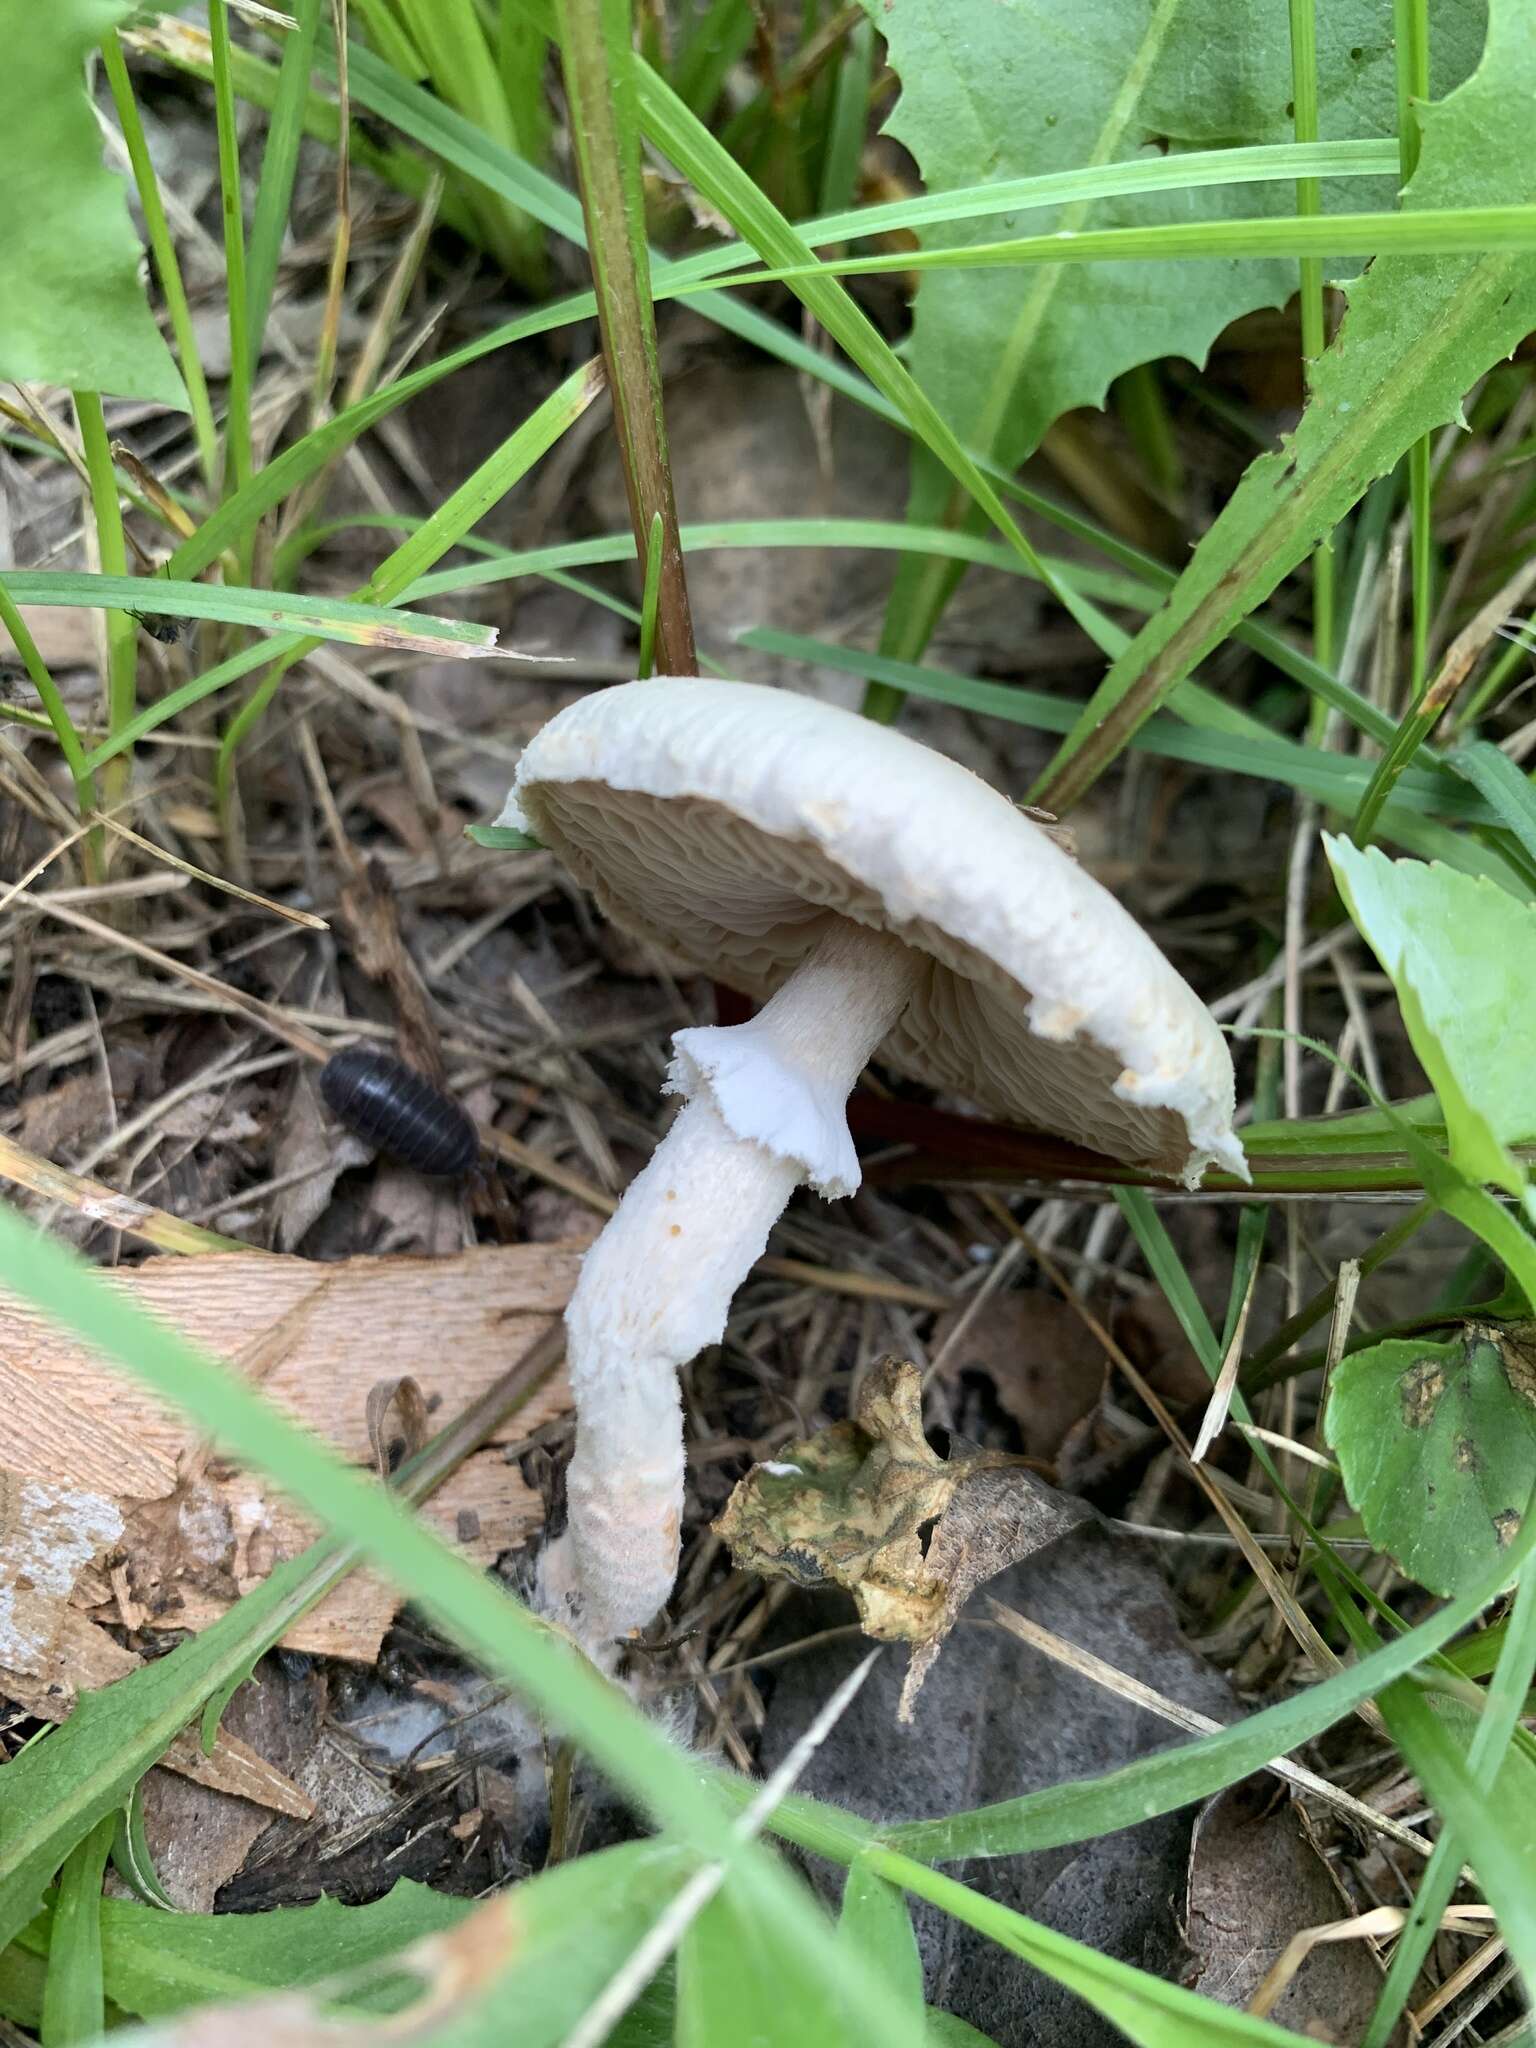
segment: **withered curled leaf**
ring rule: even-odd
[[[767,1577],[787,1578],[805,1587],[835,1582],[852,1592],[865,1633],[877,1639],[907,1641],[915,1647],[900,1710],[905,1720],[927,1672],[971,1591],[997,1573],[1063,1535],[1092,1513],[1083,1503],[1058,1495],[1009,1454],[961,1448],[948,1461],[937,1456],[922,1433],[920,1373],[911,1362],[887,1356],[864,1380],[855,1417],[785,1446],[777,1458],[757,1464],[736,1487],[714,1529],[728,1541],[736,1565]]]

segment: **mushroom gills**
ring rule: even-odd
[[[689,1028],[676,1033],[668,1088],[688,1098],[669,1132],[587,1255],[566,1313],[569,1368],[577,1415],[577,1446],[567,1475],[569,1525],[541,1560],[541,1601],[595,1651],[650,1621],[670,1596],[679,1552],[684,1473],[679,1368],[723,1334],[731,1301],[797,1185],[808,1183],[829,1197],[851,1194],[860,1182],[857,1158],[846,1122],[846,1100],[869,1058],[904,1012],[929,962],[898,939],[827,912],[822,937],[757,1016],[741,1026]]]

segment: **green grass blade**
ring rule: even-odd
[[[118,485],[100,395],[92,392],[78,392],[73,396],[88,473],[98,559],[105,576],[127,578],[127,556]],[[106,617],[107,673],[104,679],[108,732],[115,737],[125,729],[134,715],[137,669],[136,624],[124,610],[109,610]],[[121,799],[126,787],[127,762],[105,777],[104,794],[109,805]]]
[[[425,60],[438,95],[474,128],[504,150],[515,152],[519,140],[499,67],[477,8],[468,0],[397,0],[401,18]],[[470,201],[484,228],[487,244],[512,275],[533,293],[542,292],[547,267],[544,237],[539,222],[503,194],[488,200],[483,193],[473,193]]]
[[[196,1351],[175,1332],[99,1279],[77,1257],[33,1230],[11,1210],[0,1207],[0,1273],[10,1291],[136,1377],[255,1467],[268,1473],[326,1528],[341,1534],[428,1612],[487,1673],[526,1695],[643,1806],[704,1854],[726,1863],[746,1899],[824,1969],[833,1984],[846,1974],[874,2025],[901,2037],[902,2014],[873,1974],[839,1951],[832,1931],[784,1870],[755,1844],[738,1840],[726,1810],[691,1758],[653,1727],[550,1626],[528,1613],[505,1590],[459,1558],[385,1491],[268,1403],[240,1375]],[[60,1738],[50,1737],[6,1766],[8,1799],[49,1763]],[[17,1882],[13,1846],[10,1897],[25,1899],[26,1879]]]
[[[1536,206],[1521,204],[1392,212],[1254,218],[1049,233],[988,243],[857,257],[813,258],[728,276],[720,281],[731,286],[895,273],[1157,260],[1228,260],[1239,256],[1363,258],[1385,255],[1452,256],[1536,248]]]
[[[227,389],[226,490],[237,490],[249,482],[253,468],[250,413],[252,362],[247,290],[241,178],[227,0],[207,0],[224,239],[230,361]]]
[[[1501,749],[1487,741],[1473,740],[1446,756],[1446,765],[1476,788],[1503,825],[1513,834],[1528,855],[1536,861],[1536,792],[1530,779]]]
[[[1143,2048],[1302,2048],[1302,2036],[1137,1969],[1059,1933],[898,1853],[879,1848],[867,1852],[869,1868],[969,1925],[1071,1991]]]
[[[1504,1561],[1459,1599],[1350,1667],[1295,1696],[1212,1734],[1088,1780],[1056,1786],[964,1814],[911,1823],[883,1832],[890,1845],[923,1860],[950,1861],[1023,1853],[1089,1839],[1207,1797],[1305,1743],[1440,1650],[1498,1596],[1536,1546],[1536,1521],[1528,1520]],[[780,1816],[779,1831],[788,1831],[794,1820],[792,1808]]]
[[[1444,1825],[1419,1884],[1412,1912],[1398,1939],[1361,2048],[1387,2048],[1411,1994],[1420,1969],[1438,1933],[1440,1919],[1460,1883],[1460,1866],[1468,1850],[1454,1826]],[[1523,1710],[1536,1670],[1536,1573],[1523,1573],[1493,1675],[1468,1753],[1467,1765],[1474,1782],[1485,1793],[1490,1790]]]
[[[101,1924],[102,1886],[116,1823],[114,1815],[98,1823],[70,1852],[61,1871],[52,1915],[40,2038],[44,2048],[74,2048],[99,2038],[105,2027]]]
[[[672,88],[697,119],[707,120],[723,89],[727,74],[751,43],[754,30],[753,10],[747,0],[711,0],[711,4],[697,17],[675,57],[671,80]]]
[[[655,630],[661,669],[672,675],[695,675],[697,664],[664,423],[662,383],[651,288],[640,165],[640,125],[635,93],[630,0],[558,0],[559,39],[596,296],[621,462],[637,546],[644,548],[661,522]]]
[[[218,439],[180,265],[123,54],[115,32],[105,36],[101,48],[104,69],[131,166],[156,271],[176,343],[178,362],[188,397],[203,476],[210,491],[216,488],[218,475]]]
[[[664,531],[661,511],[657,511],[652,518],[645,560],[645,575],[641,611],[637,677],[644,680],[653,673],[657,634],[657,618],[661,584]]]
[[[77,805],[82,817],[98,808],[94,777],[86,760],[85,749],[67,707],[6,582],[0,578],[0,625],[9,633],[37,693],[71,774],[75,789]]]
[[[298,0],[293,12],[298,25],[285,39],[255,197],[247,256],[246,314],[250,353],[254,361],[259,358],[290,210],[316,40],[324,0]]]
[[[465,536],[575,422],[605,387],[600,364],[586,364],[571,374],[542,404],[381,563],[357,593],[357,601],[366,605],[395,603],[424,571]],[[287,669],[315,643],[312,639],[277,645],[274,666],[226,727],[215,763],[215,787],[222,815],[228,817],[238,750],[265,712]]]
[[[466,620],[387,612],[381,603],[154,578],[148,579],[57,571],[20,571],[9,577],[10,594],[16,603],[48,607],[141,609],[147,614],[185,619],[211,619],[271,633],[302,631],[323,639],[368,646],[414,646],[426,652],[491,651],[495,641],[494,629]]]

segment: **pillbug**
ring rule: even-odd
[[[391,1056],[359,1045],[338,1052],[320,1069],[319,1084],[322,1097],[333,1115],[356,1135],[408,1168],[432,1176],[460,1176],[474,1167],[480,1151],[476,1126],[462,1107],[423,1076]]]

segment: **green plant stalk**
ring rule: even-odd
[[[253,468],[250,407],[252,365],[238,138],[233,84],[227,0],[208,0],[208,12],[223,227],[230,359],[227,399],[225,495],[249,484]],[[248,582],[253,545],[249,536],[240,550],[241,580]]]
[[[1410,448],[1407,459],[1410,511],[1411,633],[1410,701],[1416,703],[1426,684],[1432,603],[1432,443],[1427,434]],[[1394,0],[1395,73],[1401,182],[1406,187],[1418,165],[1420,150],[1419,105],[1430,97],[1428,0]]]
[[[280,261],[282,240],[289,218],[300,143],[303,136],[310,75],[323,0],[296,0],[294,12],[298,27],[286,36],[273,98],[254,205],[247,261],[245,310],[251,360],[259,359]]]
[[[131,166],[155,266],[175,341],[178,361],[189,400],[200,466],[210,492],[217,487],[218,439],[180,266],[121,46],[115,31],[108,33],[101,45],[103,65]]]
[[[0,623],[10,635],[42,703],[46,716],[71,774],[81,819],[96,811],[98,802],[94,776],[87,762],[84,745],[55,682],[20,611],[0,579]],[[91,879],[98,879],[102,854],[102,833],[98,826],[86,840],[88,864],[98,872]]]
[[[41,2030],[42,2048],[75,2048],[98,2039],[106,2027],[100,1913],[104,1874],[116,1827],[115,1814],[101,1821],[77,1843],[63,1864],[50,1926],[47,1975],[44,1987]]]
[[[1319,138],[1319,116],[1315,0],[1288,0],[1295,138],[1298,143],[1315,143]],[[1317,659],[1326,666],[1332,666],[1335,645],[1336,579],[1331,539],[1324,539],[1313,555],[1313,648]],[[1303,355],[1309,389],[1312,365],[1326,345],[1323,267],[1319,257],[1304,257],[1300,263],[1300,314]],[[1321,215],[1321,181],[1308,177],[1296,180],[1297,215],[1314,218]]]
[[[93,392],[76,392],[74,400],[88,476],[99,561],[104,574],[127,577],[126,547],[118,487],[100,395]],[[105,680],[105,713],[109,739],[119,734],[134,716],[137,666],[136,621],[125,610],[104,611],[108,671]],[[103,794],[108,807],[121,799],[127,787],[130,763],[125,755],[117,759],[104,778]]]
[[[359,601],[390,605],[434,562],[464,537],[591,404],[604,387],[600,366],[588,363],[577,370],[376,569],[357,594]],[[257,659],[276,654],[272,667],[230,723],[221,740],[215,768],[215,788],[220,814],[227,830],[233,821],[234,781],[239,748],[264,713],[287,670],[320,642],[307,637],[267,645]]]
[[[1400,1934],[1361,2048],[1386,2048],[1411,1994],[1420,1969],[1439,1930],[1439,1922],[1458,1885],[1466,1847],[1450,1823],[1444,1825],[1420,1881],[1410,1917]],[[1528,1568],[1521,1576],[1498,1661],[1468,1753],[1468,1769],[1480,1789],[1489,1793],[1523,1712],[1536,1663],[1536,1574]]]
[[[656,518],[662,523],[655,651],[664,673],[685,677],[698,672],[668,453],[640,173],[640,117],[635,95],[630,0],[558,0],[559,46],[571,118],[571,132],[618,441],[637,549],[644,560]]]

